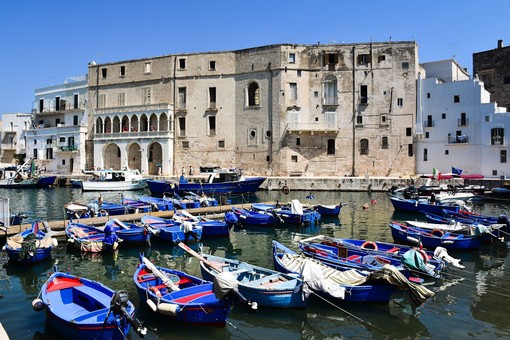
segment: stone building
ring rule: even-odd
[[[1,141],[1,158],[0,162],[15,164],[16,160],[14,156],[17,154],[23,154],[26,152],[25,147],[25,141],[23,131],[28,129],[30,127],[32,120],[32,115],[29,113],[2,113]]]
[[[497,106],[506,108],[506,111],[510,112],[510,47],[503,47],[503,40],[498,40],[498,44],[496,49],[474,53],[473,56],[473,74],[483,81],[486,90],[490,92],[490,102],[497,102]]]
[[[419,70],[416,42],[384,42],[378,43],[322,45],[302,45],[286,44],[265,46],[233,51],[172,55],[89,66],[90,115],[89,126],[89,167],[139,168],[145,174],[176,175],[183,170],[196,173],[200,166],[239,167],[249,175],[390,176],[411,174],[415,173],[414,150],[414,129],[416,109],[416,81]]]

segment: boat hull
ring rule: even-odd
[[[393,205],[395,210],[411,211],[416,212],[422,212],[438,214],[442,214],[443,210],[457,212],[460,210],[459,206],[439,205],[429,204],[428,202],[411,199],[403,199],[395,197],[390,197],[390,200]]]
[[[145,188],[145,180],[138,180],[134,181],[82,181],[82,191],[116,191],[137,190],[141,190]]]
[[[236,194],[256,192],[265,180],[265,177],[256,177],[254,178],[246,178],[245,180],[233,182],[215,183],[197,183],[191,182],[174,184],[173,182],[161,180],[147,180],[147,185],[152,195],[162,196],[165,192],[174,192],[183,193],[187,192],[204,193],[207,195],[224,194]]]

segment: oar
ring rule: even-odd
[[[163,273],[149,260],[143,256],[140,256],[142,261],[146,266],[146,267],[154,273],[154,275],[161,279],[166,287],[173,291],[177,291],[181,289],[173,283],[170,278],[169,278]]]
[[[180,246],[178,247],[180,247],[186,251],[190,254],[198,259],[208,266],[212,269],[221,274],[222,270],[218,268],[218,264],[214,264],[206,259],[201,255],[196,252],[187,245],[182,242],[181,242],[177,244]]]

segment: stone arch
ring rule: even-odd
[[[140,118],[140,131],[148,131],[148,119],[146,114],[142,114],[142,116]]]
[[[159,121],[159,131],[168,131],[169,129],[169,124],[168,126],[169,120],[167,114],[163,112],[160,116]]]
[[[124,115],[122,118],[121,125],[121,131],[124,132],[129,132],[130,130],[130,125],[128,116]]]
[[[148,167],[149,175],[159,175],[160,173],[160,168],[162,167],[162,163],[163,151],[161,144],[158,142],[154,142],[148,145],[148,152],[147,156],[148,162]]]
[[[253,81],[253,82],[249,83],[247,89],[247,106],[260,106],[260,88],[257,82]]]
[[[131,169],[137,169],[141,171],[141,162],[142,156],[141,158],[142,149],[139,143],[130,143],[127,147],[127,166]]]
[[[156,114],[154,113],[153,112],[150,116],[149,121],[149,130],[152,131],[157,131],[158,129],[158,118]]]
[[[121,168],[121,151],[118,145],[114,143],[109,143],[104,146],[103,151],[103,161],[104,167],[105,169],[109,169],[111,168],[116,170],[120,170]]]
[[[116,115],[113,119],[113,128],[112,132],[115,133],[117,133],[121,131],[121,122],[119,117],[117,116]]]
[[[104,126],[104,133],[111,133],[112,131],[112,122],[110,117],[106,117],[105,119]]]
[[[96,127],[95,131],[98,135],[99,134],[104,132],[103,119],[100,117],[99,116],[96,120]]]
[[[137,115],[133,115],[131,118],[131,131],[134,132],[138,132],[139,130],[139,120]]]

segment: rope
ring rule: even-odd
[[[255,340],[256,339],[252,337],[242,330],[237,327],[229,321],[227,319],[227,324],[234,328],[234,330],[241,332],[241,333],[250,339],[251,339]]]
[[[346,314],[367,325],[383,332],[388,333],[388,332],[374,325],[368,321],[366,321],[343,309],[337,305],[319,295],[312,291],[312,293],[324,301],[330,304]]]

